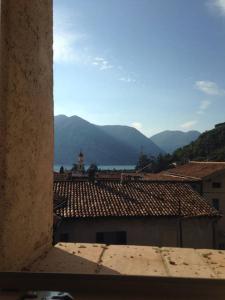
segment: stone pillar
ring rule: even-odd
[[[52,33],[53,29],[52,22],[52,0],[0,0],[0,18],[1,23],[0,32],[0,271],[20,270],[33,261],[51,246],[52,238],[52,192],[53,176],[52,172],[53,158],[53,100]]]

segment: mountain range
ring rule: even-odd
[[[175,131],[168,130],[159,133],[151,137],[151,139],[156,145],[162,149],[167,153],[172,153],[177,149],[184,146],[189,144],[194,141],[200,136],[200,132],[196,131],[187,131],[189,132]]]
[[[132,127],[119,125],[107,125],[101,126],[93,124],[77,116],[68,117],[64,115],[57,115],[54,120],[55,144],[54,148],[55,152],[55,164],[72,164],[77,162],[77,156],[81,149],[85,156],[85,163],[87,164],[94,163],[102,165],[132,165],[136,164],[141,151],[149,156],[157,156],[172,151],[171,149],[175,147],[182,147],[195,138],[200,133],[196,132],[184,133],[177,131],[167,131],[149,138],[144,135],[136,129]]]
[[[136,164],[141,150],[148,155],[156,156],[159,154],[164,152],[148,138],[141,133],[135,128],[127,126],[101,126],[93,124],[77,116],[68,117],[63,115],[59,115],[55,117],[55,164],[71,164],[77,162],[77,156],[81,149],[85,156],[85,163],[87,164],[94,163],[104,165],[131,165]]]

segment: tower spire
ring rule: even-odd
[[[78,168],[77,168],[79,173],[83,173],[84,171],[84,155],[81,149],[78,156]]]

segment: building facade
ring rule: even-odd
[[[183,219],[181,222],[182,233],[180,231],[179,219],[171,217],[121,217],[103,218],[84,218],[77,219],[75,218],[63,219],[57,230],[55,238],[57,243],[61,241],[66,242],[94,243],[113,244],[146,245],[165,247],[173,247],[196,248],[210,249],[214,248],[214,243],[213,218],[191,218]],[[182,234],[182,241],[180,240],[180,234]]]
[[[221,217],[217,224],[216,229],[216,247],[220,249],[225,249],[225,215],[224,217],[225,209],[225,162],[198,162],[192,161],[189,163],[178,167],[163,173],[172,176],[180,176],[184,179],[195,180],[196,189],[203,197],[209,204],[219,211]]]
[[[147,245],[158,246],[210,248],[215,248],[215,224],[219,218],[218,213],[215,209],[208,205],[204,199],[187,184],[177,183],[133,181],[122,184],[118,181],[103,181],[96,183],[92,183],[87,181],[77,182],[71,181],[65,182],[55,182],[54,187],[55,203],[57,202],[56,214],[61,218],[60,226],[58,226],[55,236],[55,241],[116,244]],[[59,206],[60,200],[63,205]]]
[[[222,217],[220,219],[217,224],[216,230],[216,234],[217,246],[220,249],[225,249],[225,215],[224,217],[225,209],[225,170],[217,174],[213,174],[202,180],[202,194],[204,198],[208,201],[208,203],[215,207],[218,210]]]

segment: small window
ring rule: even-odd
[[[219,199],[212,199],[212,204],[215,209],[219,210]]]
[[[68,233],[62,233],[60,236],[60,241],[63,242],[68,242],[69,241],[69,237]]]
[[[221,183],[219,182],[213,182],[212,185],[213,188],[221,188]]]
[[[123,245],[127,243],[126,231],[117,231],[115,232],[97,232],[96,235],[96,241],[97,243],[114,244],[118,244]]]

